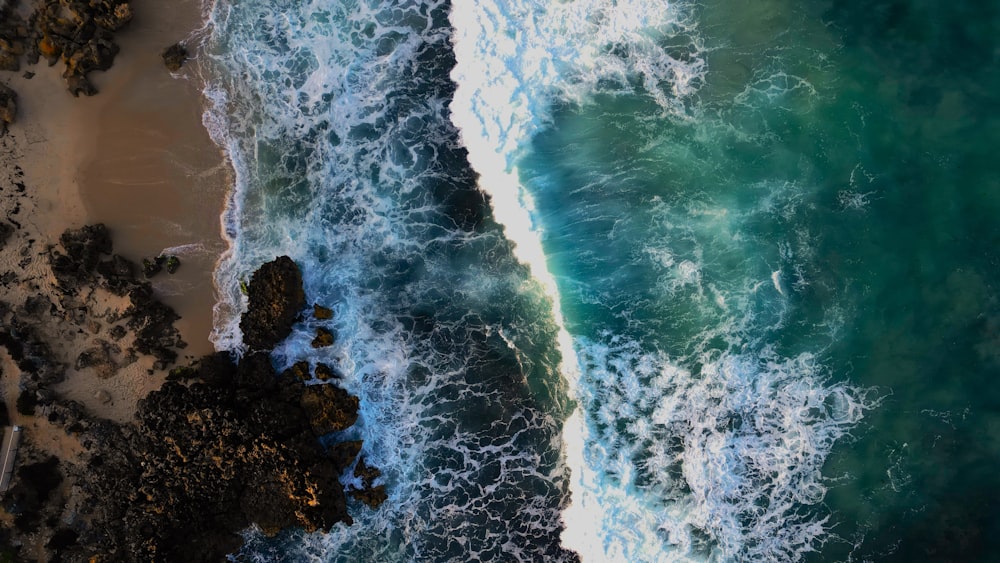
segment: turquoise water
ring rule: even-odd
[[[997,294],[1000,174],[991,152],[998,146],[999,8],[985,3],[761,1],[751,3],[578,0],[573,2],[381,3],[283,0],[212,5],[208,125],[233,160],[238,179],[224,220],[233,245],[216,274],[222,290],[215,344],[238,351],[239,281],[272,255],[288,254],[303,266],[309,297],[336,309],[337,346],[320,352],[308,347],[313,327],[303,327],[274,356],[279,367],[303,357],[337,364],[363,405],[359,429],[368,458],[383,469],[390,498],[377,512],[352,505],[356,526],[267,540],[251,533],[246,553],[267,560],[369,561],[570,560],[598,561],[737,560],[990,560],[1000,557],[997,478],[1000,327]]]

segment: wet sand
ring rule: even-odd
[[[167,251],[180,257],[183,266],[173,276],[162,274],[152,279],[158,295],[183,317],[177,324],[189,346],[183,353],[196,357],[213,351],[208,339],[212,326],[212,308],[216,300],[212,278],[215,262],[226,246],[221,237],[219,219],[230,170],[202,124],[202,107],[197,62],[192,60],[173,76],[164,66],[160,54],[163,48],[185,38],[186,32],[200,26],[200,2],[186,0],[168,3],[136,2],[136,17],[120,35],[121,52],[113,68],[95,81],[99,91],[97,108],[88,152],[81,151],[79,174],[80,194],[89,222],[103,222],[112,230],[117,251],[135,261]]]
[[[188,0],[161,4],[142,0],[133,4],[135,17],[116,37],[121,49],[111,70],[88,75],[100,93],[92,97],[72,98],[60,76],[61,64],[49,69],[44,63],[21,68],[36,74],[29,80],[16,73],[0,73],[0,79],[18,92],[18,115],[5,142],[4,167],[23,169],[24,197],[5,192],[4,214],[23,225],[18,237],[32,249],[33,263],[18,264],[21,255],[12,248],[4,250],[4,268],[23,273],[22,282],[6,287],[4,301],[15,305],[52,284],[41,249],[57,242],[62,231],[100,222],[110,229],[116,252],[137,263],[164,252],[180,256],[182,266],[173,276],[163,272],[151,279],[158,298],[175,309],[182,319],[174,323],[189,346],[179,352],[178,364],[213,351],[210,336],[215,297],[212,275],[217,259],[226,246],[221,236],[219,216],[230,177],[229,166],[201,123],[202,107],[197,61],[190,61],[176,74],[165,69],[160,53],[166,46],[189,38],[201,24],[200,2]],[[57,353],[69,366],[66,381],[57,388],[62,397],[82,402],[93,415],[123,422],[131,418],[137,400],[163,383],[164,371],[150,376],[150,358],[125,365],[110,379],[74,369],[73,361],[91,341],[56,322],[45,330]],[[109,295],[93,310],[120,309]],[[95,399],[98,390],[111,394],[110,403]],[[16,389],[4,393],[10,405]],[[15,423],[26,422],[10,409]]]

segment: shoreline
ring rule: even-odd
[[[204,23],[199,1],[183,0],[177,5],[138,3],[133,20],[115,36],[121,50],[109,71],[90,73],[89,78],[99,91],[95,96],[74,98],[67,90],[57,66],[23,65],[19,73],[0,72],[0,79],[18,94],[18,113],[4,139],[4,167],[23,173],[24,197],[5,193],[3,210],[21,226],[22,238],[34,242],[34,253],[57,243],[63,231],[101,222],[110,230],[116,253],[135,263],[164,253],[178,255],[182,265],[175,274],[161,273],[150,279],[157,299],[174,309],[181,318],[174,323],[187,347],[179,351],[179,362],[212,353],[213,310],[216,299],[213,270],[228,245],[221,236],[220,216],[231,177],[230,165],[201,122],[203,103],[196,61],[191,60],[175,74],[166,69],[160,54],[166,46],[189,39]],[[83,376],[73,363],[91,342],[52,329],[49,336],[60,341],[54,354],[69,365],[66,381],[60,384],[59,393],[86,406],[92,415],[120,422],[130,422],[138,400],[161,386],[167,372],[153,369],[152,361],[120,362],[114,377],[97,380]],[[19,284],[8,285],[5,301],[17,305],[47,284],[32,288]],[[121,309],[121,304],[99,295],[94,310]],[[40,271],[26,272],[33,279],[46,277],[44,263]],[[103,391],[113,397],[107,404],[94,398]],[[29,79],[23,76],[24,70],[36,73]],[[5,392],[8,405],[12,406],[12,396]]]

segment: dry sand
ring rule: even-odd
[[[225,244],[220,235],[219,217],[231,173],[219,149],[212,143],[201,122],[202,105],[196,62],[191,62],[173,76],[164,66],[159,53],[167,46],[185,38],[201,24],[200,2],[188,0],[166,3],[138,0],[133,5],[135,16],[127,28],[116,34],[121,50],[111,70],[88,75],[100,92],[92,98],[72,98],[60,77],[60,65],[49,69],[43,63],[23,68],[37,74],[29,80],[12,73],[1,73],[0,80],[18,91],[18,117],[3,142],[3,168],[12,176],[22,168],[26,194],[2,192],[2,213],[23,226],[0,255],[0,271],[17,270],[21,282],[5,287],[3,300],[14,305],[52,285],[43,257],[45,245],[56,243],[63,230],[101,222],[110,228],[116,252],[136,262],[165,251],[179,256],[183,264],[175,275],[160,274],[151,280],[158,297],[176,310],[182,319],[176,323],[189,347],[181,351],[181,360],[211,352],[212,307],[216,299],[211,274]],[[164,373],[148,374],[153,362],[148,358],[132,362],[116,356],[120,368],[110,376],[92,368],[72,369],[77,355],[102,335],[91,335],[53,320],[40,329],[58,357],[69,365],[66,381],[55,389],[63,397],[80,401],[91,414],[123,422],[131,419],[137,400],[163,383]],[[28,423],[26,435],[52,454],[69,447],[47,430],[45,421],[26,420],[9,408],[14,423]],[[124,304],[103,292],[90,295],[90,310],[97,312],[121,310]],[[5,376],[2,390],[8,405],[13,406],[17,385]],[[10,357],[0,351],[0,365],[10,374]],[[105,329],[112,323],[96,319]]]

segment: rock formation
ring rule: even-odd
[[[180,43],[177,43],[165,49],[161,54],[165,65],[170,71],[175,72],[180,70],[187,58],[188,53],[184,45]]]
[[[113,35],[134,17],[129,0],[36,0],[27,19],[22,18],[15,0],[9,0],[0,9],[0,70],[16,71],[20,69],[20,60],[23,55],[29,64],[35,64],[43,57],[51,66],[60,61],[64,64],[63,77],[69,90],[74,96],[95,94],[97,90],[88,79],[88,73],[97,70],[105,71],[111,67],[119,50]]]
[[[240,532],[254,523],[268,535],[293,526],[312,532],[353,523],[347,511],[348,495],[374,508],[387,498],[384,485],[376,485],[380,472],[357,459],[363,444],[359,441],[339,442],[325,448],[317,437],[348,429],[358,418],[359,399],[331,383],[315,384],[308,362],[300,362],[278,374],[270,361],[270,347],[288,334],[305,305],[300,271],[291,260],[284,256],[260,267],[249,282],[250,307],[239,323],[255,347],[238,361],[227,353],[213,354],[172,370],[166,383],[141,401],[132,425],[88,417],[83,406],[48,392],[48,386],[63,375],[59,364],[51,360],[51,351],[26,327],[0,331],[0,344],[39,381],[17,408],[35,411],[80,440],[87,452],[79,460],[41,460],[30,466],[35,477],[20,478],[5,505],[19,527],[7,541],[20,538],[22,533],[44,533],[46,556],[51,561],[219,562],[242,545]],[[69,304],[82,285],[117,287],[132,300],[127,325],[147,346],[137,351],[157,357],[170,347],[172,318],[153,297],[146,281],[108,281],[107,272],[125,275],[125,262],[103,258],[113,251],[107,230],[98,225],[67,232],[61,239],[62,251],[50,251],[60,296]],[[77,366],[99,369],[112,362],[114,342],[99,340],[76,359]],[[339,477],[352,470],[363,486],[345,491]],[[57,496],[52,489],[66,477],[72,484],[70,497]],[[318,363],[315,379],[330,380],[337,376],[331,367]],[[0,320],[12,323],[10,308],[0,310]],[[63,507],[73,505],[80,517],[65,515]]]
[[[242,316],[240,323],[244,343],[251,351],[262,350],[270,350],[291,333],[292,326],[306,304],[301,275],[297,266],[288,256],[282,256],[260,267],[253,275],[247,289],[248,303],[247,313]]]

